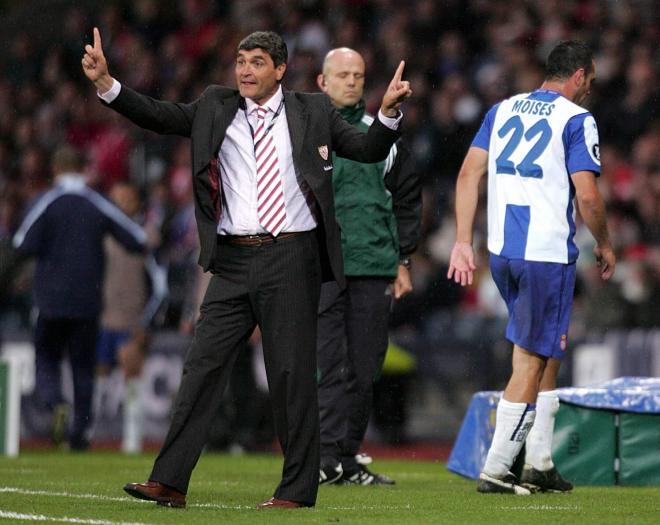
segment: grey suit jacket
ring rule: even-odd
[[[345,122],[323,93],[306,94],[284,90],[286,114],[291,140],[294,165],[309,186],[317,202],[319,243],[324,280],[336,280],[340,286],[344,285],[340,230],[335,218],[332,178],[332,152],[336,151],[339,156],[362,162],[377,162],[385,158],[400,133],[387,128],[376,118],[366,135]],[[222,204],[218,164],[218,152],[227,130],[240,106],[244,101],[237,90],[213,84],[207,88],[198,99],[191,103],[175,103],[156,100],[123,86],[119,95],[109,106],[141,127],[162,134],[174,134],[191,138],[193,188],[195,199],[195,210],[201,249],[198,263],[206,270],[211,269],[217,243],[216,232]]]

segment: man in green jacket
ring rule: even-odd
[[[319,308],[317,353],[319,372],[319,396],[321,439],[320,484],[340,483],[363,485],[395,483],[389,477],[371,472],[366,466],[365,455],[359,455],[372,407],[374,382],[380,373],[388,344],[388,321],[393,299],[399,299],[411,291],[410,256],[418,243],[421,212],[420,188],[407,148],[399,141],[394,145],[385,161],[369,164],[355,162],[333,155],[332,173],[337,219],[341,227],[346,289],[340,289],[336,282],[323,283]],[[365,78],[365,62],[356,51],[346,48],[330,50],[324,59],[323,72],[316,78],[320,89],[327,94],[344,119],[362,130],[366,130],[374,118],[365,112],[365,104],[362,98]]]

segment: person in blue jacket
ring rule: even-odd
[[[81,157],[75,149],[67,145],[59,148],[53,155],[52,167],[55,178],[54,186],[39,198],[28,212],[13,238],[13,244],[21,256],[36,258],[33,288],[38,317],[34,333],[37,397],[54,414],[54,427],[68,420],[68,408],[62,394],[60,367],[66,354],[72,367],[74,412],[68,439],[71,450],[86,450],[89,446],[88,432],[92,419],[92,400],[94,384],[99,319],[102,303],[102,283],[104,272],[103,238],[110,234],[129,250],[135,252],[145,251],[147,238],[144,230],[131,220],[113,204],[88,186],[81,172],[83,165]]]

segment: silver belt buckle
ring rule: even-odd
[[[255,240],[255,239],[259,242],[255,245],[258,247],[261,247],[263,243],[263,237],[257,234],[255,235],[250,235],[248,236],[250,240]]]

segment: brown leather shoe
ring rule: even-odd
[[[270,499],[257,505],[257,509],[270,509],[274,508],[285,509],[291,509],[304,507],[304,505],[300,503],[288,500],[277,499],[275,498],[270,498]]]
[[[124,486],[124,490],[130,495],[136,498],[151,501],[156,501],[158,505],[180,508],[186,507],[186,495],[157,481],[148,481],[144,483],[129,483]]]

